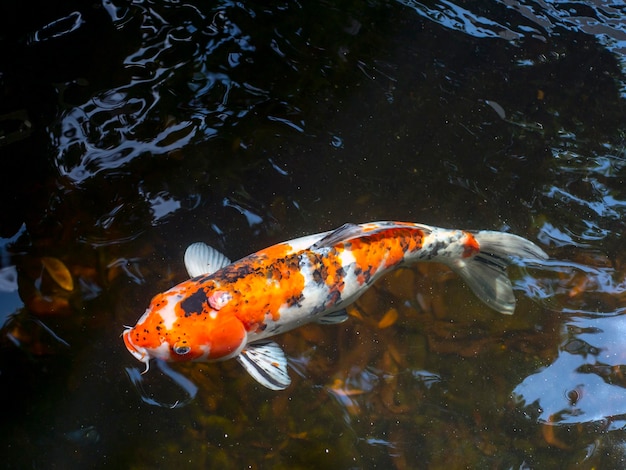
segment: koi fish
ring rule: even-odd
[[[515,306],[515,297],[505,269],[518,258],[536,262],[548,257],[537,245],[521,237],[503,232],[449,230],[420,224],[399,222],[375,222],[358,225],[346,224],[333,231],[302,237],[266,248],[234,262],[202,242],[191,244],[184,254],[184,263],[191,278],[154,297],[149,307],[134,327],[128,327],[122,334],[129,353],[148,367],[151,358],[174,362],[191,361],[221,361],[235,358],[255,380],[270,390],[283,390],[290,384],[286,357],[280,346],[269,338],[309,323],[336,324],[348,319],[346,308],[380,277],[391,270],[418,262],[441,262],[453,269],[485,304],[502,314],[513,314]]]

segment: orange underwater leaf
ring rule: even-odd
[[[377,325],[379,329],[384,329],[395,324],[398,318],[398,311],[394,308],[390,308],[385,314],[381,320],[379,321]]]
[[[72,291],[74,287],[73,279],[69,270],[62,261],[53,257],[42,257],[41,261],[48,274],[61,288],[67,291]]]
[[[25,306],[30,310],[37,315],[63,315],[71,313],[71,308],[67,299],[60,297],[44,297],[39,293],[37,293],[31,297],[25,299]]]
[[[548,418],[548,422],[542,425],[542,434],[544,439],[548,445],[562,449],[569,449],[570,447],[555,435],[555,429],[558,427],[553,424],[554,422],[554,418],[555,417],[551,416]]]

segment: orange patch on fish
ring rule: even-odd
[[[463,258],[467,258],[475,255],[480,252],[480,246],[475,237],[471,233],[465,232],[467,239],[464,246]]]
[[[364,274],[359,275],[363,282],[367,282],[370,276],[375,273],[378,269],[387,269],[397,265],[402,262],[406,253],[416,251],[421,248],[424,232],[418,229],[409,227],[399,227],[382,230],[366,237],[355,238],[349,241],[349,246],[358,266],[363,270]]]
[[[197,299],[193,306],[202,311],[191,312],[184,301],[177,306],[177,317],[189,317],[192,313],[207,314],[217,306],[212,302],[213,296],[212,292],[216,289],[228,295],[228,299],[219,309],[219,315],[234,315],[243,323],[247,331],[253,331],[262,326],[268,318],[277,322],[280,317],[279,309],[285,304],[296,303],[300,297],[304,288],[304,277],[300,271],[298,256],[290,253],[290,247],[284,243],[261,251],[239,261],[236,267],[228,266],[207,281],[192,279],[180,285],[185,291],[187,297]]]

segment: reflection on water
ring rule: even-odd
[[[149,405],[164,407],[172,409],[178,407],[184,406],[195,398],[198,390],[197,386],[181,374],[175,371],[166,363],[160,360],[155,360],[154,362],[162,375],[155,379],[154,372],[150,375],[143,377],[141,372],[148,372],[131,367],[126,367],[126,372],[134,386],[138,389],[141,399]],[[165,376],[171,380],[173,387],[173,393],[170,389],[169,393],[180,397],[174,399],[169,402],[165,402],[164,391],[148,392],[147,383],[150,379],[155,380],[161,384],[165,383],[162,376]]]
[[[39,29],[33,33],[30,42],[33,43],[46,41],[54,39],[70,33],[79,28],[83,22],[83,20],[80,12],[74,11],[65,17],[57,19]]]
[[[0,163],[5,178],[0,188],[0,382],[8,397],[3,429],[9,437],[7,468],[58,467],[168,468],[184,465],[226,468],[437,468],[620,467],[624,452],[624,350],[620,333],[625,304],[625,94],[626,20],[621,2],[505,0],[477,2],[266,2],[262,6],[232,2],[132,2],[103,0],[94,4],[72,1],[64,5],[20,3],[0,6]],[[310,326],[279,337],[295,373],[293,386],[281,394],[259,389],[235,364],[196,364],[139,375],[119,336],[125,324],[135,323],[153,295],[184,279],[182,254],[189,243],[204,240],[235,259],[275,242],[353,222],[396,218],[453,227],[505,229],[538,241],[552,254],[552,261],[512,272],[519,301],[515,316],[501,317],[483,308],[450,272],[437,266],[419,267],[383,279],[349,311],[353,319],[339,327]]]
[[[620,2],[586,1],[556,1],[542,2],[530,0],[521,2],[513,0],[496,0],[487,4],[476,3],[467,5],[444,1],[431,5],[413,0],[397,0],[402,4],[415,10],[418,14],[447,28],[460,31],[466,34],[480,38],[499,38],[514,42],[528,38],[547,42],[562,29],[568,31],[585,33],[596,37],[607,49],[612,51],[626,66],[626,26],[623,21],[624,9]]]
[[[623,316],[591,318],[574,317],[563,324],[558,358],[547,367],[527,377],[512,391],[537,419],[547,423],[557,423],[572,424],[597,422],[605,423],[606,429],[613,430],[622,429],[626,424],[626,381],[624,374],[626,359],[625,321]]]

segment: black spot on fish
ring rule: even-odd
[[[272,280],[280,281],[283,277],[283,275],[280,269],[277,269],[273,266],[269,266],[266,276],[268,280]]]
[[[300,268],[300,261],[298,256],[293,255],[287,258],[280,260],[282,263],[286,264],[288,271],[298,271]]]
[[[334,290],[329,293],[327,297],[325,305],[327,309],[328,308],[334,306],[340,302],[341,300],[341,294],[338,290]]]
[[[208,304],[208,299],[204,290],[200,289],[181,302],[181,307],[185,313],[185,318],[194,315],[201,314],[204,310]]]
[[[440,240],[439,240],[429,246],[423,257],[423,259],[425,259],[429,260],[434,258],[438,256],[440,251],[445,249],[448,245],[449,244]]]
[[[289,307],[296,306],[300,307],[301,306],[301,302],[304,300],[304,296],[301,294],[297,296],[293,296],[287,300],[287,306]]]
[[[365,282],[365,283],[369,283],[372,275],[373,267],[370,265],[367,270],[363,271],[363,275]]]
[[[323,312],[327,309],[325,305],[319,305],[310,310],[309,316],[313,317],[314,316],[315,316],[319,313]]]
[[[240,279],[252,274],[263,275],[267,275],[257,266],[261,264],[258,256],[255,254],[242,259],[238,262],[227,266],[214,273],[207,275],[203,275],[193,279],[202,284],[213,280],[222,281],[226,283],[233,283]]]

